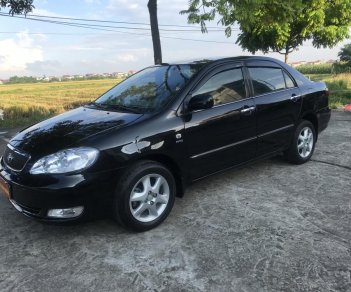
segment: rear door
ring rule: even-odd
[[[300,111],[301,107],[301,93],[296,83],[289,73],[282,68],[276,63],[268,61],[256,61],[247,61],[247,66],[248,74],[251,78],[251,93],[254,98],[256,109],[257,133],[258,138],[257,142],[257,156],[258,156],[279,150],[289,145],[291,140]]]
[[[227,65],[223,65],[215,69],[204,78],[191,92],[186,101],[190,100],[190,98],[199,94],[211,94],[214,100],[214,106],[209,109],[190,112],[184,115],[185,127],[185,134],[184,141],[188,150],[189,164],[189,172],[194,179],[230,166],[244,162],[253,158],[255,154],[256,138],[256,124],[253,99],[248,96],[248,85],[244,78],[244,71],[241,63],[234,63]]]

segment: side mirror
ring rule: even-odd
[[[206,94],[201,94],[193,96],[190,100],[188,104],[188,109],[191,111],[199,110],[203,109],[207,109],[212,108],[214,104],[214,100],[212,96],[212,95],[205,93]]]

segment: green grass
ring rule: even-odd
[[[309,65],[310,64],[301,65],[294,68],[298,70],[303,74],[334,74],[351,73],[351,68],[350,64],[343,62],[334,62],[336,63],[328,64],[321,64]]]
[[[22,84],[6,84],[0,85],[0,109],[4,110],[4,120],[0,120],[0,128],[26,125],[34,123],[89,102],[95,99],[104,92],[120,81],[117,79],[106,79],[102,80],[94,80],[78,81],[62,82],[44,83]]]
[[[336,75],[326,74],[311,74],[305,75],[310,77],[311,80],[316,81],[324,81],[327,85],[330,91],[329,104],[332,109],[336,109],[341,108],[345,105],[351,103],[351,73],[344,73]]]

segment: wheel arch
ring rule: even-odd
[[[184,177],[182,174],[181,168],[179,166],[175,161],[175,160],[168,156],[163,154],[149,154],[151,155],[146,155],[141,158],[140,160],[150,160],[155,161],[162,164],[170,170],[174,177],[176,184],[176,196],[179,197],[183,197],[185,192],[185,182]]]
[[[315,129],[316,137],[317,139],[318,137],[318,120],[316,114],[309,112],[310,113],[305,113],[302,117],[303,120],[306,120],[312,123]]]

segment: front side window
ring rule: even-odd
[[[139,72],[112,88],[95,101],[95,104],[103,106],[108,106],[117,108],[130,109],[136,110],[142,112],[152,112],[157,111],[164,107],[176,94],[188,84],[190,80],[204,66],[200,62],[199,64],[177,65],[171,65],[159,66],[147,68]]]
[[[214,105],[219,105],[231,102],[240,100],[246,98],[246,94],[244,81],[243,74],[241,68],[236,68],[229,70],[223,71],[213,76],[202,85],[193,95],[208,94],[212,96],[214,100]]]
[[[282,69],[278,68],[266,67],[249,67],[248,69],[251,77],[254,91],[254,94],[257,95],[263,94],[286,88],[285,81],[283,74]]]

